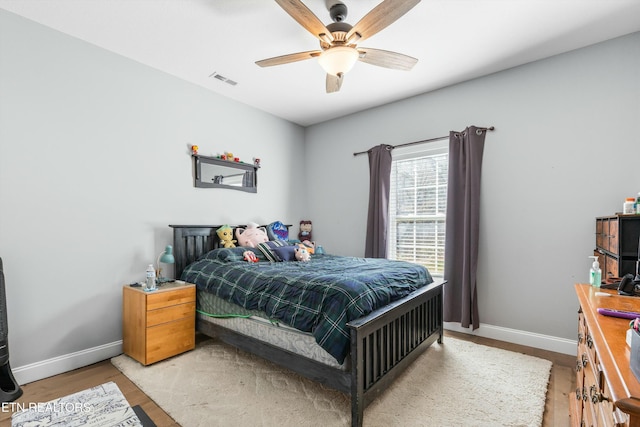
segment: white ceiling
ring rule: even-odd
[[[304,126],[320,122],[454,84],[640,30],[640,0],[424,0],[393,24],[363,42],[362,46],[395,51],[418,58],[420,62],[409,72],[386,69],[359,62],[346,76],[340,93],[325,94],[325,74],[315,59],[266,68],[257,67],[254,62],[261,59],[319,48],[318,41],[272,0],[0,0],[0,8],[7,10],[226,96]],[[353,25],[382,0],[342,0],[350,8],[346,21]],[[302,0],[326,24],[332,23],[326,6],[339,0]],[[233,86],[211,77],[214,72],[239,83]]]

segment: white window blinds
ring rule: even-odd
[[[413,262],[426,266],[433,276],[443,276],[444,266],[445,224],[448,166],[448,151],[446,143],[430,144],[429,149],[411,153],[395,153],[391,171],[390,190],[388,244],[388,258]]]

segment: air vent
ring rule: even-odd
[[[214,71],[209,77],[212,77],[233,86],[237,85],[237,82],[230,79]]]

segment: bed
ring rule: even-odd
[[[208,262],[203,259],[233,253],[219,248],[219,240],[216,234],[217,225],[170,225],[173,229],[176,278],[186,278],[197,283],[197,298],[200,309],[196,321],[197,331],[287,368],[303,376],[350,395],[352,427],[362,427],[364,408],[389,386],[418,355],[435,341],[442,342],[443,336],[442,292],[445,282],[441,280],[419,285],[404,282],[398,286],[398,293],[382,297],[394,300],[379,307],[375,306],[364,315],[347,321],[336,335],[346,335],[346,348],[321,347],[315,331],[321,327],[315,324],[313,332],[298,331],[292,327],[296,321],[288,318],[283,326],[275,324],[278,334],[253,334],[232,325],[249,324],[249,315],[262,308],[269,309],[269,305],[244,308],[245,312],[228,320],[202,314],[202,306],[210,299],[209,284],[217,277],[224,276],[224,280],[245,286],[248,276],[229,268],[224,273],[214,270],[207,271],[195,264]],[[304,282],[305,289],[317,280],[322,263],[353,262],[329,255],[311,257],[313,263],[285,262],[281,263],[259,262],[252,266],[262,276],[268,275],[267,270],[291,268],[300,270],[304,264],[318,274]],[[298,338],[316,342],[306,343],[319,357],[311,356],[285,344]],[[357,263],[373,264],[379,269],[384,260],[355,259]],[[342,265],[342,273],[353,268]],[[281,333],[284,338],[269,339]],[[233,293],[250,292],[243,288]],[[334,333],[325,331],[319,335],[325,336]],[[278,312],[275,308],[267,318]],[[290,272],[282,276],[290,279]]]

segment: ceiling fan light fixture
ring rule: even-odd
[[[319,62],[323,69],[329,74],[337,76],[341,73],[343,74],[348,72],[353,67],[359,56],[358,51],[354,48],[346,46],[334,46],[322,52],[318,59]]]

